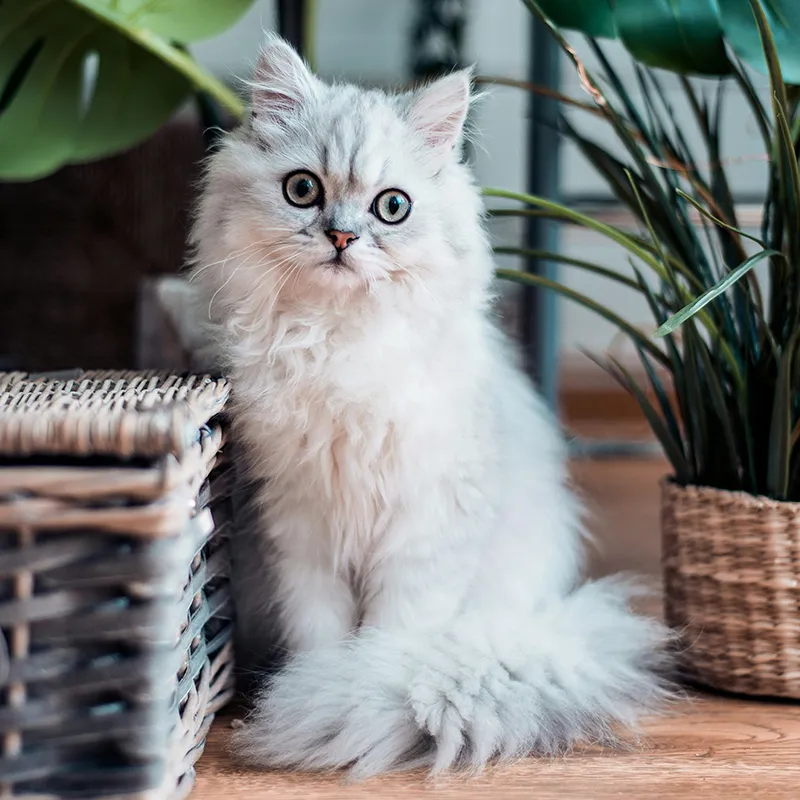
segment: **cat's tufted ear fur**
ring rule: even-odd
[[[410,110],[410,123],[422,136],[428,147],[442,156],[450,153],[460,142],[464,124],[471,101],[471,89],[472,69],[463,69],[441,78],[418,90],[413,97]]]
[[[278,36],[270,34],[262,47],[257,63],[252,85],[252,104],[255,115],[260,118],[270,118],[278,122],[301,107],[317,93],[320,83],[293,48],[284,40]]]

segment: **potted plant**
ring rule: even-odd
[[[499,271],[503,279],[548,287],[603,315],[631,340],[643,367],[638,374],[610,355],[597,362],[636,399],[671,464],[672,474],[663,484],[662,519],[665,607],[668,623],[686,632],[686,670],[690,678],[719,690],[800,698],[800,169],[800,62],[796,45],[800,32],[800,7],[789,0],[693,0],[669,4],[631,0],[585,4],[560,0],[523,1],[544,20],[571,60],[593,102],[561,98],[610,126],[622,156],[608,151],[565,118],[562,128],[640,224],[636,235],[546,199],[490,189],[485,194],[519,201],[524,207],[492,211],[504,215],[537,214],[588,228],[620,245],[630,257],[630,272],[551,254],[538,255],[597,273],[643,295],[658,329],[655,338],[591,298],[545,278],[511,270]],[[684,75],[679,79],[707,152],[694,152],[653,65],[679,72],[729,75],[745,97],[770,163],[760,232],[742,229],[719,147],[723,78],[714,98],[703,97]],[[604,74],[596,79],[564,40],[559,24],[595,36],[619,36],[636,60],[637,103],[596,40],[591,43]],[[771,105],[763,106],[743,62],[769,73]]]

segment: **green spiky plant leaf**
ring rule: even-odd
[[[201,68],[186,51],[186,44],[223,32],[253,4],[250,0],[19,0],[0,0],[0,180],[31,180],[50,174],[65,164],[89,161],[127,149],[157,130],[194,91],[202,90],[236,116],[242,113],[241,102],[225,85]]]
[[[658,336],[652,336],[592,298],[556,281],[513,270],[497,270],[501,278],[552,290],[611,321],[633,343],[643,368],[638,372],[610,357],[595,359],[637,402],[670,461],[677,481],[800,501],[800,126],[800,92],[786,81],[800,82],[797,64],[799,49],[788,44],[800,40],[800,5],[791,0],[624,0],[591,5],[593,33],[609,36],[609,28],[641,62],[685,72],[710,71],[699,67],[715,64],[714,71],[730,74],[713,97],[702,96],[685,76],[680,82],[693,118],[685,122],[675,113],[657,72],[637,63],[634,84],[626,85],[596,39],[591,41],[600,68],[597,77],[578,58],[555,21],[570,29],[589,30],[588,5],[551,0],[522,0],[545,21],[575,67],[594,104],[566,102],[563,135],[576,146],[639,225],[635,234],[545,198],[493,189],[485,194],[517,205],[489,210],[494,216],[539,216],[588,229],[622,247],[631,261],[633,276],[598,263],[551,253],[532,254],[613,281],[617,287],[640,294],[650,310]],[[742,230],[721,150],[720,132],[726,82],[740,90],[771,161],[760,234]],[[769,74],[772,103],[765,108],[737,59],[722,64],[720,42],[745,61]],[[616,146],[611,151],[596,134],[598,119],[610,129]],[[690,146],[686,124],[696,125],[702,136],[702,147]],[[498,252],[532,255],[518,248],[501,247]],[[539,12],[559,4],[556,17]],[[769,268],[763,284],[754,273]]]

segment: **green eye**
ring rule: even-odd
[[[287,202],[296,207],[309,207],[320,203],[322,199],[322,186],[320,180],[312,173],[305,171],[297,171],[287,175],[283,182],[283,191]]]
[[[412,201],[406,193],[398,189],[389,189],[380,193],[373,202],[372,211],[380,220],[388,224],[397,224],[405,220],[411,211]]]

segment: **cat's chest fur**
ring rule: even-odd
[[[322,519],[336,548],[365,545],[379,533],[394,513],[451,468],[458,453],[442,445],[459,426],[468,445],[468,426],[458,420],[465,407],[456,397],[459,381],[452,380],[453,362],[438,351],[443,341],[422,342],[423,331],[404,324],[384,325],[368,336],[295,327],[275,333],[266,357],[241,366],[236,400],[239,422],[255,463],[267,482],[266,499],[277,518],[284,506],[303,507],[317,521]]]

